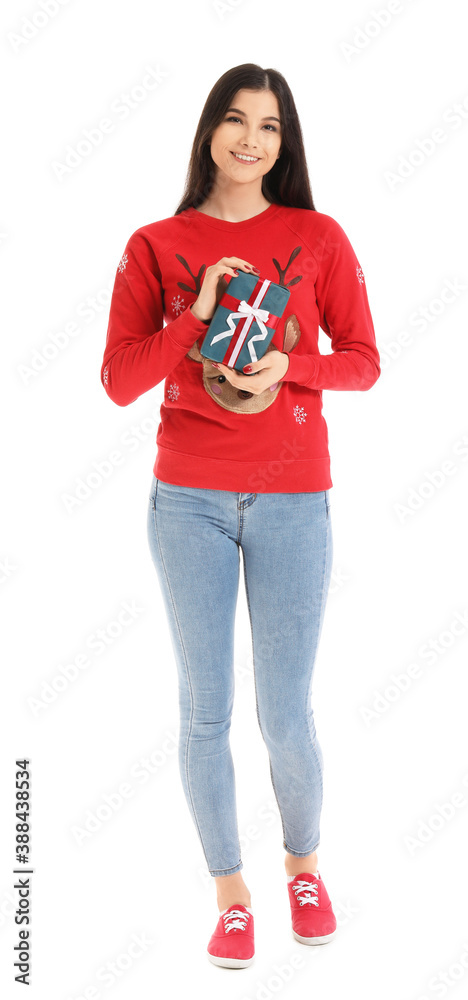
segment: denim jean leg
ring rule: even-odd
[[[178,673],[180,721],[178,757],[180,775],[185,796],[204,854],[209,872],[213,877],[232,874],[243,868],[237,822],[235,776],[229,738],[234,697],[234,629],[239,577],[239,546],[230,533],[229,508],[227,497],[231,497],[232,526],[236,527],[234,494],[177,486],[154,479],[149,500],[147,529],[150,551],[160,584]]]
[[[320,843],[320,819],[323,801],[323,755],[316,731],[311,696],[314,667],[322,628],[331,573],[333,548],[328,490],[314,493],[290,494],[258,494],[256,502],[245,513],[242,540],[246,592],[252,630],[253,656],[258,722],[269,753],[271,778],[281,817],[283,830],[283,847],[291,854],[304,857],[314,852]]]

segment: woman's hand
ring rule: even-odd
[[[247,273],[254,274],[257,278],[260,272],[254,265],[238,257],[231,256],[222,258],[214,264],[207,267],[204,276],[199,295],[190,307],[195,317],[201,320],[211,319],[228,284],[224,276],[226,274],[232,277],[236,277],[236,269],[241,269]]]
[[[289,366],[289,358],[287,354],[273,348],[265,354],[259,361],[250,363],[251,374],[243,375],[238,371],[218,362],[211,364],[235,386],[255,394],[260,394],[270,387],[274,387],[285,375]]]

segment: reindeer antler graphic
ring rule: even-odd
[[[201,289],[201,277],[206,267],[206,264],[201,265],[197,276],[193,274],[188,263],[182,255],[175,253],[176,257],[194,280],[195,286],[194,288],[182,282],[177,282],[178,287],[189,292],[194,292],[198,296]]]
[[[272,258],[273,263],[277,270],[279,275],[279,280],[278,284],[288,287],[296,284],[302,279],[302,275],[297,276],[286,283],[284,280],[287,271],[296,257],[300,252],[302,248],[301,246],[297,246],[291,253],[289,260],[283,271],[278,261],[274,258]]]

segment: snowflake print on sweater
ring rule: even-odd
[[[175,383],[171,383],[167,390],[167,394],[170,400],[174,401],[178,399],[180,392],[179,386]]]
[[[100,378],[109,398],[120,407],[133,406],[136,400],[158,387],[162,401],[153,474],[163,482],[183,482],[189,487],[254,493],[320,491],[332,487],[326,422],[322,412],[322,390],[367,391],[380,375],[379,357],[361,262],[343,229],[333,217],[316,211],[273,203],[261,214],[233,224],[191,207],[136,229],[122,248],[111,304]],[[291,291],[288,307],[274,322],[274,335],[265,354],[267,368],[273,349],[289,357],[288,369],[278,381],[259,392],[257,379],[216,369],[202,351],[210,321],[196,319],[196,305],[208,266],[228,252],[257,265],[259,286],[251,292],[253,300],[267,280]],[[240,305],[227,273],[222,281],[228,315],[236,317]],[[320,350],[319,329],[331,344]],[[237,333],[228,324],[239,346],[243,328]],[[268,461],[271,456],[280,457],[280,465]]]
[[[183,312],[186,307],[184,304],[184,299],[178,295],[173,297],[171,304],[173,313],[177,316]]]
[[[298,423],[304,423],[307,416],[307,414],[303,407],[296,405],[293,411],[295,418]]]

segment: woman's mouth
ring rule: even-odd
[[[245,159],[243,155],[239,155],[235,153],[232,151],[230,151],[233,156],[235,157],[238,162],[247,164],[254,163],[258,162],[260,158],[259,157],[251,158],[249,157]]]

